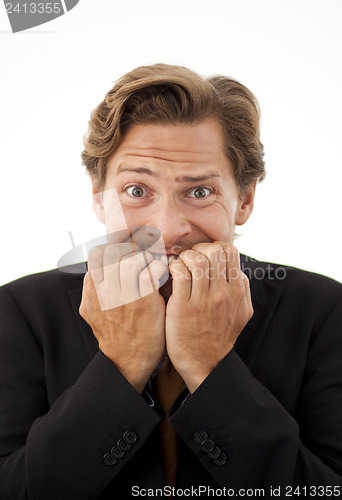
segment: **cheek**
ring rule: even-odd
[[[233,237],[234,229],[230,224],[228,224],[226,219],[219,220],[217,218],[215,221],[211,220],[206,225],[202,224],[202,230],[211,241],[219,241],[232,242]]]
[[[117,192],[115,188],[104,190],[103,199],[103,203],[105,218],[105,222],[107,233],[112,232],[127,230],[127,226],[124,213]]]
[[[128,226],[128,227],[135,226],[143,226],[147,224],[148,216],[148,212],[142,207],[138,208],[140,209],[134,208],[122,207],[122,208],[125,219]]]
[[[122,204],[116,188],[104,190],[104,201],[105,221],[107,233],[114,233],[118,231],[126,230],[132,226],[137,226],[144,225],[147,219],[146,216],[146,209],[143,207],[128,207]]]
[[[191,221],[192,225],[202,232],[204,234],[212,241],[224,241],[232,243],[234,232],[234,227],[233,218],[229,211],[228,211],[218,203],[210,209],[196,212],[194,212]]]

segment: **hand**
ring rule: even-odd
[[[172,261],[169,267],[173,278],[173,291],[166,308],[166,341],[168,354],[175,368],[180,374],[191,392],[195,390],[233,347],[240,333],[253,314],[248,277],[240,269],[239,253],[234,246],[223,242],[197,244],[191,250],[187,250],[181,253],[179,259]]]
[[[116,366],[130,383],[135,387],[138,392],[142,392],[150,376],[161,360],[165,350],[165,303],[158,290],[159,280],[168,269],[161,261],[155,260],[151,254],[147,252],[133,251],[131,243],[117,243],[95,247],[89,252],[88,261],[88,272],[84,277],[82,299],[79,311],[81,315],[91,327],[99,343],[99,348]]]

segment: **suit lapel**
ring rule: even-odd
[[[235,350],[248,367],[251,369],[258,351],[261,345],[264,336],[267,330],[276,307],[282,294],[283,288],[278,284],[268,279],[259,279],[253,275],[250,281],[252,302],[254,313],[251,319],[241,333],[238,338],[235,344]]]
[[[90,359],[91,360],[95,355],[98,351],[98,342],[91,328],[85,320],[80,316],[79,311],[79,307],[81,302],[82,292],[82,287],[75,289],[71,290],[68,292],[76,318],[78,325],[80,329],[85,346]]]

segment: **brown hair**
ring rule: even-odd
[[[128,126],[134,123],[173,123],[197,124],[208,118],[213,118],[220,124],[223,132],[225,153],[232,162],[236,181],[241,190],[252,183],[265,177],[265,171],[263,157],[263,147],[259,138],[260,134],[259,123],[260,115],[257,100],[247,88],[234,79],[222,76],[216,76],[205,79],[196,73],[184,67],[161,64],[141,66],[126,74],[116,82],[114,86],[106,95],[104,99],[91,114],[88,131],[84,139],[85,149],[82,153],[82,160],[92,178],[96,181],[99,188],[104,188],[107,162],[122,142],[123,135]]]

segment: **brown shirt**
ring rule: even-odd
[[[183,391],[186,387],[185,383],[173,366],[167,355],[153,382],[153,391],[165,410],[166,415],[159,426],[159,430],[162,448],[165,473],[166,485],[171,486],[175,486],[177,472],[179,443],[179,437],[173,426],[168,421],[170,409],[177,398]]]

